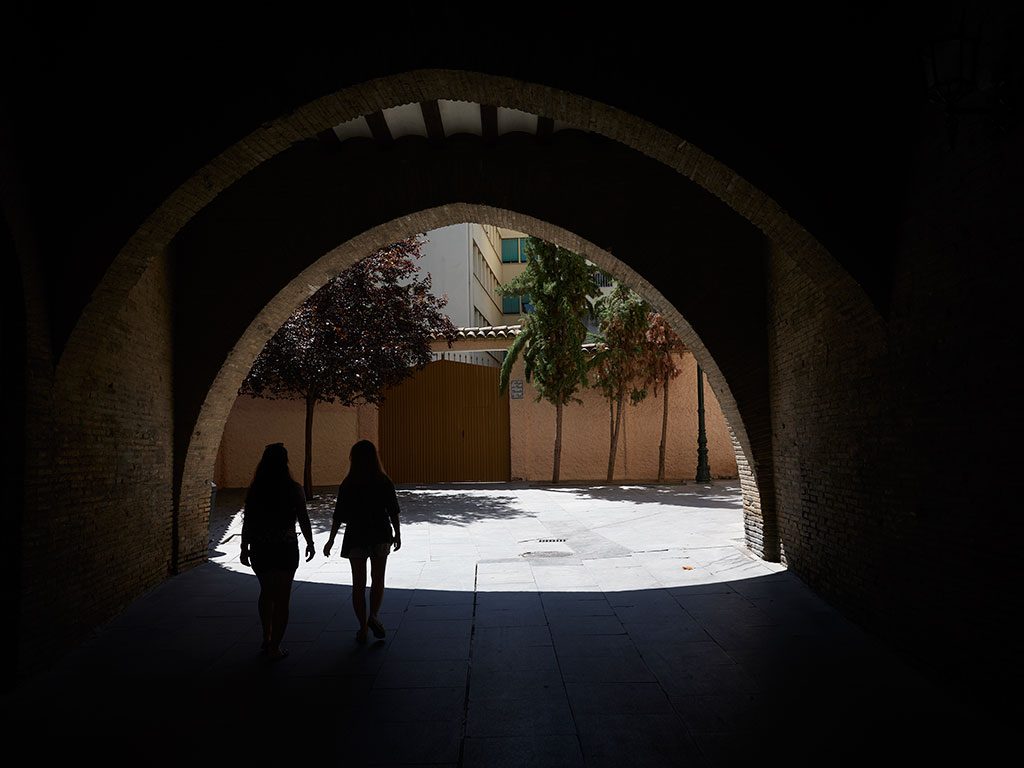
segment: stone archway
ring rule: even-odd
[[[707,368],[712,386],[720,393],[740,383],[740,398],[723,397],[739,443],[750,545],[769,559],[778,557],[770,487],[770,429],[763,268],[770,246],[761,233],[720,202],[658,162],[596,135],[567,129],[543,141],[518,132],[490,139],[459,135],[439,144],[412,135],[395,141],[300,142],[239,180],[191,220],[171,243],[167,257],[178,274],[172,289],[179,308],[174,318],[175,345],[185,351],[174,371],[176,487],[183,490],[177,509],[184,564],[204,556],[205,479],[188,484],[184,466],[206,398],[229,354],[248,332],[248,323],[276,301],[278,287],[289,284],[340,243],[360,240],[367,233],[405,221],[391,236],[400,237],[453,222],[472,220],[501,224],[505,216],[522,216],[535,223],[524,228],[557,241],[582,243],[575,250],[605,253],[592,258],[636,286],[688,321],[678,329]],[[470,213],[424,218],[424,212],[453,210],[459,204]],[[273,329],[304,296],[304,292],[269,327]],[[307,293],[327,279],[306,280]],[[362,256],[387,241],[366,244]]]
[[[690,324],[656,287],[611,253],[558,226],[513,211],[472,204],[450,204],[384,223],[334,248],[283,287],[251,322],[230,352],[205,397],[188,444],[181,481],[179,516],[185,562],[194,562],[205,554],[209,507],[208,483],[228,417],[242,382],[263,346],[299,303],[327,281],[379,247],[414,234],[461,222],[489,224],[529,233],[579,253],[641,294],[651,305],[664,314],[706,372],[732,432],[744,499],[744,512],[748,528],[763,526],[756,475],[751,468],[751,445],[737,404],[716,362]]]
[[[178,335],[176,317],[182,317],[182,298],[174,294],[175,275],[187,271],[172,258],[175,239],[197,216],[250,177],[338,125],[394,107],[440,99],[466,101],[535,114],[622,147],[680,181],[762,239],[768,252],[781,254],[815,295],[827,297],[828,310],[854,327],[876,353],[886,345],[882,320],[851,277],[831,258],[822,245],[768,197],[725,166],[681,138],[629,114],[584,97],[510,79],[466,72],[423,70],[373,81],[327,96],[256,130],[205,166],[160,205],[118,253],[77,324],[57,365],[54,388],[56,452],[70,474],[85,476],[86,497],[75,499],[99,516],[128,517],[143,504],[155,525],[145,546],[136,546],[128,536],[117,542],[119,558],[137,558],[120,570],[94,574],[92,555],[80,562],[82,589],[94,603],[78,612],[85,624],[94,623],[178,566],[198,561],[205,550],[206,491],[201,470],[209,450],[231,381],[244,376],[242,350],[208,363],[219,372],[193,413],[181,414],[175,368],[193,353]],[[720,349],[711,352],[703,342],[706,326],[689,339],[733,425],[747,462],[744,483],[750,545],[772,560],[780,556],[772,475],[772,426],[768,390],[769,360],[760,361],[756,381],[743,382],[719,369]],[[515,212],[541,223],[553,220],[499,199],[467,201],[454,195],[420,204],[359,229],[368,238],[351,233],[320,249],[318,259],[342,241],[352,261],[384,240],[388,220],[405,235],[428,228],[426,212],[465,204],[458,218],[438,217],[435,222],[491,217],[468,215],[482,207]],[[266,301],[245,320],[266,323],[285,315],[301,294],[327,277],[306,264],[275,285],[287,285],[280,303]],[[549,232],[542,224],[524,228],[585,251],[600,264],[603,253],[616,254],[603,240],[575,240],[580,229],[562,222]],[[727,410],[740,382],[744,395],[763,401],[748,417]],[[602,266],[642,288],[638,270],[632,279],[608,260]],[[60,491],[41,505],[57,511],[67,502]],[[57,602],[42,611],[58,623],[64,608]],[[40,579],[40,590],[59,583],[56,573]],[[763,273],[764,262],[752,260],[745,269]],[[686,337],[686,328],[677,312],[674,325]],[[183,433],[182,439],[165,440],[169,432]],[[266,338],[273,326],[267,325],[257,331]],[[648,283],[664,294],[659,278]],[[241,328],[234,339],[250,337]],[[69,593],[67,601],[82,604]]]

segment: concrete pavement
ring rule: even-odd
[[[172,579],[136,602],[52,671],[6,700],[7,723],[57,749],[163,762],[323,758],[342,765],[558,766],[828,764],[897,758],[941,760],[972,741],[977,722],[943,693],[812,593],[783,566],[757,560],[744,548],[738,484],[721,481],[706,486],[554,487],[467,485],[400,489],[404,547],[389,559],[383,621],[389,632],[383,642],[355,645],[348,561],[321,556],[334,502],[331,488],[310,507],[319,554],[297,571],[284,659],[270,664],[260,655],[256,578],[238,562],[241,493],[221,492],[211,524],[211,562]]]

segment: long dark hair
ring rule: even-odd
[[[267,510],[282,507],[294,492],[295,482],[290,473],[288,465],[288,455],[284,443],[267,444],[261,459],[256,468],[252,482],[247,492],[245,503],[247,512]]]
[[[388,479],[382,467],[375,446],[370,440],[360,440],[353,445],[350,451],[350,466],[348,474],[343,482],[347,485],[360,484],[367,484],[380,479]]]

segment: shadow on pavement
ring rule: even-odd
[[[592,499],[611,502],[622,502],[635,503],[641,500],[645,505],[656,504],[677,507],[692,507],[724,509],[742,509],[742,500],[739,494],[739,481],[715,481],[713,483],[686,485],[585,485],[564,487],[558,486],[546,486],[546,490],[556,493],[570,494],[575,498]]]
[[[399,486],[398,492],[402,521],[409,523],[429,523],[439,525],[465,526],[483,520],[497,520],[528,516],[534,513],[521,509],[514,494],[501,492],[512,487],[505,484],[454,484],[450,486]],[[210,546],[229,545],[226,537],[236,517],[244,507],[245,489],[226,489],[217,492],[216,507],[210,514]],[[322,533],[330,530],[336,496],[337,487],[319,487],[314,489],[314,499],[306,503],[314,533]],[[212,558],[221,553],[215,550],[210,552]]]
[[[363,647],[354,644],[348,586],[298,581],[286,640],[291,656],[270,664],[259,654],[255,577],[207,564],[174,578],[137,602],[53,670],[5,698],[6,731],[48,758],[123,757],[157,765],[202,761],[330,759],[339,764],[545,765],[850,765],[892,761],[943,766],[968,757],[977,765],[993,737],[982,720],[904,664],[819,599],[789,572],[711,584],[617,592],[388,590],[382,619],[389,630],[386,639]]]

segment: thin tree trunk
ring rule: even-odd
[[[612,454],[615,437],[615,422],[614,401],[610,398],[608,399],[609,409],[609,459],[608,464],[610,473],[612,465]]]
[[[312,482],[312,436],[314,408],[316,403],[316,398],[306,397],[306,403],[305,426],[305,449],[303,479],[304,492],[307,500],[313,499]]]
[[[554,449],[552,482],[556,484],[559,480],[562,432],[562,415],[563,408],[562,404],[556,404],[556,433]]]
[[[611,437],[615,432],[615,402],[609,396],[608,401],[608,443],[611,444]]]
[[[663,412],[661,438],[659,452],[659,459],[658,482],[664,482],[665,478],[666,449],[669,408],[669,377],[666,373],[663,380]]]
[[[607,481],[612,482],[614,478],[614,472],[617,455],[617,445],[621,426],[624,395],[620,395],[614,402],[615,419],[612,431],[607,476]]]

